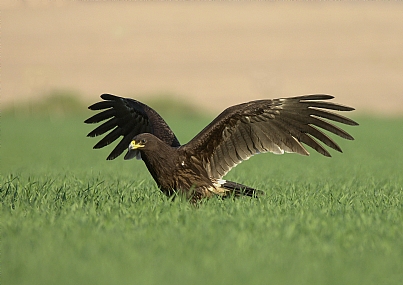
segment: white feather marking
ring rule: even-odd
[[[213,179],[213,184],[215,188],[219,188],[224,184],[226,183],[226,180],[220,179]]]
[[[279,148],[274,150],[271,152],[278,155],[280,155],[284,154],[284,150],[277,146]]]

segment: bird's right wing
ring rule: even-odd
[[[330,156],[330,154],[319,142],[323,143],[329,147],[341,152],[341,148],[329,137],[318,128],[321,128],[346,139],[353,140],[352,136],[340,128],[332,124],[328,120],[350,125],[358,125],[355,121],[328,110],[345,111],[353,111],[353,108],[325,101],[333,98],[333,96],[317,94],[319,95],[308,95],[296,97],[253,101],[233,106],[226,109],[187,144],[181,148],[202,162],[211,178],[220,179],[233,167],[239,163],[258,153],[269,152],[280,154],[290,152],[308,155],[309,153],[301,143],[308,145],[324,156]]]
[[[86,136],[93,137],[101,135],[109,131],[111,131],[94,146],[94,150],[108,145],[122,136],[123,137],[106,159],[110,160],[114,159],[120,155],[127,149],[131,140],[138,134],[147,132],[154,135],[172,147],[178,147],[180,144],[174,133],[160,115],[154,110],[148,106],[138,101],[128,98],[124,98],[109,94],[104,94],[100,97],[106,101],[98,102],[88,107],[91,110],[104,110],[85,120],[87,124],[97,123],[109,119],[109,120],[100,125]]]

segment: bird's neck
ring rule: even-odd
[[[173,185],[165,185],[166,181],[161,180],[161,177],[172,177],[173,173],[173,169],[175,168],[175,160],[174,162],[175,154],[175,148],[164,144],[159,150],[155,151],[142,151],[141,154],[142,159],[146,165],[150,173],[156,182],[159,187],[163,189],[168,189],[173,187]]]

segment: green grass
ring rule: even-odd
[[[362,126],[347,128],[357,139],[353,142],[337,139],[345,154],[332,153],[334,157],[330,159],[314,154],[308,158],[289,153],[281,156],[266,154],[256,156],[238,166],[228,174],[227,178],[264,190],[267,195],[259,199],[210,199],[196,209],[183,201],[170,201],[159,192],[141,161],[104,160],[111,149],[91,150],[97,140],[84,137],[93,127],[81,123],[89,114],[68,117],[3,117],[1,123],[0,199],[1,203],[1,284],[274,284],[403,284],[403,136],[401,119],[384,119],[364,118],[358,119]],[[170,116],[167,121],[184,143],[198,132],[210,119],[182,119]]]

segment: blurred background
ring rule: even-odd
[[[239,1],[152,1],[0,0],[0,109],[0,213],[2,256],[1,278],[4,284],[201,284],[263,284],[270,280],[272,284],[402,284],[403,228],[403,146],[403,2],[399,1]],[[355,138],[354,142],[333,137],[345,154],[330,151],[333,159],[325,159],[308,147],[313,156],[283,155],[257,155],[234,169],[225,178],[264,190],[267,194],[260,202],[247,199],[215,201],[196,211],[178,203],[171,203],[160,193],[143,163],[123,160],[122,156],[112,161],[105,160],[117,142],[100,150],[91,149],[102,138],[85,138],[96,126],[83,123],[85,119],[95,114],[86,107],[98,101],[103,92],[134,98],[149,104],[164,116],[181,143],[186,143],[211,121],[212,117],[228,106],[254,99],[287,97],[315,93],[333,94],[337,102],[355,107],[358,111],[344,114],[360,122],[360,127],[341,126]]]
[[[338,102],[353,106],[362,114],[375,114],[385,116],[400,116],[403,110],[403,4],[399,2],[302,2],[165,2],[25,1],[3,0],[1,4],[1,109],[27,102],[34,102],[52,94],[71,94],[87,104],[97,101],[103,92],[145,100],[156,96],[188,101],[214,114],[230,105],[254,99],[284,97],[315,93],[323,93],[335,95]]]

